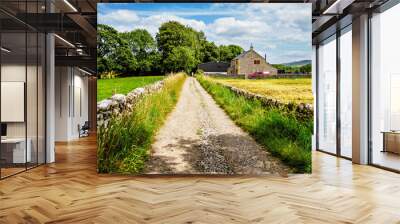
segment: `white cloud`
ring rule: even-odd
[[[212,23],[207,26],[207,32],[215,32],[216,34],[223,35],[235,36],[242,35],[260,35],[270,31],[268,24],[266,24],[260,21],[247,20],[243,20],[237,19],[233,17],[225,17],[217,19]]]
[[[266,53],[269,60],[273,63],[277,63],[310,58],[311,50],[311,6],[304,4],[212,4],[209,10],[201,10],[193,8],[186,10],[171,9],[167,8],[163,11],[151,11],[153,10],[139,11],[122,9],[114,10],[104,10],[105,12],[99,14],[99,23],[109,24],[120,31],[129,31],[138,28],[142,28],[147,29],[154,37],[162,23],[170,21],[176,21],[200,31],[204,32],[208,40],[213,41],[217,44],[236,44],[241,46],[247,50],[252,43],[259,53],[263,55]],[[207,21],[201,20],[205,16],[213,17]],[[295,51],[293,46],[297,46]]]
[[[162,14],[149,16],[150,17],[142,17],[142,18],[138,23],[133,26],[133,28],[146,28],[154,37],[157,32],[158,32],[158,28],[164,23],[170,21],[176,21],[188,26],[189,26],[197,30],[204,30],[206,26],[206,24],[202,21],[192,19],[188,19],[169,14],[165,13]]]
[[[138,28],[142,28],[147,29],[154,37],[162,23],[170,21],[176,21],[189,26],[197,30],[205,30],[206,24],[202,21],[192,19],[188,19],[174,15],[169,13],[153,14],[149,16],[138,16],[137,12],[133,10],[117,10],[106,13],[99,14],[99,23],[106,24],[110,25],[116,29],[121,32],[130,31]]]
[[[98,23],[111,25],[112,26],[119,31],[128,31],[132,29],[132,24],[134,24],[141,19],[133,10],[127,10],[121,9],[119,10],[111,11],[107,13],[99,13],[98,18]]]
[[[131,10],[127,10],[119,9],[121,10],[110,11],[109,13],[101,14],[99,16],[99,22],[102,23],[121,23],[125,24],[135,22],[139,20],[139,18],[135,11]]]

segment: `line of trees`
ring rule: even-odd
[[[122,75],[130,76],[135,75],[164,74],[170,72],[186,71],[188,73],[194,71],[200,63],[215,61],[229,61],[244,51],[242,48],[236,45],[222,45],[218,46],[214,43],[207,40],[203,32],[194,30],[193,28],[181,24],[175,21],[171,21],[162,24],[159,29],[154,39],[146,29],[138,29],[128,32],[119,32],[110,26],[102,24],[98,24],[98,34],[97,38],[98,48],[97,54],[98,73],[116,72]]]
[[[311,64],[301,65],[303,66],[293,66],[278,64],[274,64],[276,65],[272,65],[278,70],[279,73],[286,73],[297,74],[295,73],[307,74],[311,73]]]

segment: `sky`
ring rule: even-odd
[[[204,32],[208,41],[212,41],[218,45],[224,45],[233,44],[241,46],[244,50],[248,50],[252,44],[254,48],[262,57],[266,54],[268,62],[274,64],[291,62],[301,60],[311,60],[311,4],[296,4],[292,3],[288,4],[266,3],[243,3],[239,4],[235,3],[98,3],[98,23],[110,25],[121,32],[130,31],[138,28],[147,29],[154,38],[161,24],[170,21],[176,21],[200,31]]]

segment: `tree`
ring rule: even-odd
[[[227,45],[223,45],[219,46],[219,61],[224,61],[228,62],[232,60],[234,58],[240,54],[244,51],[242,47],[235,45],[231,45],[225,46]]]
[[[111,71],[111,69],[113,62],[111,57],[110,57],[113,53],[118,47],[118,32],[113,28],[109,26],[101,24],[98,25],[97,40],[98,47],[97,50],[97,54],[98,72],[101,73],[108,71]]]
[[[196,40],[190,39],[190,35],[185,31],[187,31],[186,27],[178,22],[174,21],[170,21],[162,24],[159,29],[159,31],[156,35],[156,39],[158,48],[164,58],[168,57],[168,56],[172,51],[175,47],[184,46],[190,47],[194,44],[191,43]]]
[[[179,46],[175,48],[174,47],[172,51],[165,60],[164,66],[165,64],[167,71],[174,72],[184,71],[189,74],[197,65],[196,63],[196,59],[194,53],[190,48],[182,46]]]
[[[196,58],[198,62],[198,63],[205,62],[205,58],[206,50],[205,50],[209,43],[206,38],[206,37],[203,31],[198,32],[192,29],[192,32],[196,35],[197,41],[196,39],[195,52]]]
[[[126,46],[122,46],[118,48],[117,49],[113,55],[113,59],[114,61],[113,65],[112,70],[125,75],[129,75],[133,73],[138,67],[138,63],[136,59],[132,54],[128,47]]]
[[[311,64],[307,64],[300,67],[300,72],[303,73],[311,73]]]
[[[121,33],[121,37],[128,42],[128,46],[134,55],[142,53],[151,52],[155,50],[156,50],[156,42],[148,31],[144,29],[136,29],[134,30],[129,32],[125,32]]]
[[[163,70],[162,65],[162,58],[161,53],[157,51],[152,51],[154,52],[150,52],[148,55],[146,62],[151,63],[151,70],[152,74],[161,74]]]
[[[118,31],[111,27],[107,25],[101,24],[98,25],[97,40],[98,48],[97,50],[98,56],[107,57],[109,57],[112,52],[119,46],[120,39],[118,35]]]
[[[121,33],[121,38],[126,41],[129,48],[136,60],[138,64],[138,68],[136,72],[139,73],[148,73],[154,71],[155,63],[159,63],[159,60],[154,60],[159,58],[155,41],[151,35],[147,30],[143,29],[137,29],[130,32]]]
[[[207,41],[205,34],[201,31],[197,31],[190,27],[175,21],[169,21],[161,25],[155,39],[144,29],[136,29],[132,31],[120,33],[112,27],[101,24],[98,25],[98,51],[97,60],[99,73],[112,71],[127,75],[174,72],[181,71],[192,72],[201,62],[224,61],[228,62],[238,55],[243,52],[242,47],[235,45],[226,45],[217,46],[215,43]]]
[[[114,71],[119,73],[126,74],[130,73],[136,69],[138,65],[132,53],[129,49],[128,44],[125,40],[121,38],[118,32],[113,28],[107,25],[99,24],[98,29],[97,37],[98,49],[97,53],[98,71],[100,73]]]
[[[198,32],[191,28],[192,27],[185,26],[175,21],[171,21],[162,24],[159,29],[159,31],[156,35],[156,39],[158,48],[162,56],[162,63],[164,72],[170,72],[173,66],[167,65],[171,60],[176,57],[176,53],[178,52],[181,54],[184,52],[192,57],[193,61],[195,67],[201,62],[203,57],[202,50],[202,43],[206,41],[205,36],[203,32]],[[179,48],[179,50],[175,50],[175,48]]]
[[[215,42],[208,42],[206,41],[203,46],[203,51],[202,49],[203,55],[203,59],[200,61],[205,62],[214,62],[219,61],[220,56],[219,55],[219,48],[213,43]]]
[[[189,64],[194,63],[193,67],[197,67],[198,64],[202,62],[219,61],[229,61],[244,51],[240,46],[234,45],[230,45],[217,47],[213,42],[208,42],[203,32],[194,30],[193,28],[183,25],[175,21],[171,21],[162,24],[159,29],[159,31],[156,36],[156,40],[158,49],[162,56],[162,66],[164,72],[170,72],[172,68],[176,69],[176,64],[172,66],[167,63],[179,61],[176,57],[178,52],[181,56],[185,51],[185,54],[190,54],[193,60]],[[190,69],[190,66],[183,70]],[[175,50],[175,48],[180,48],[179,50]]]

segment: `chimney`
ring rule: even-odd
[[[251,44],[250,49],[251,50],[253,50],[253,44]]]
[[[264,58],[266,62],[266,53],[264,57]]]

